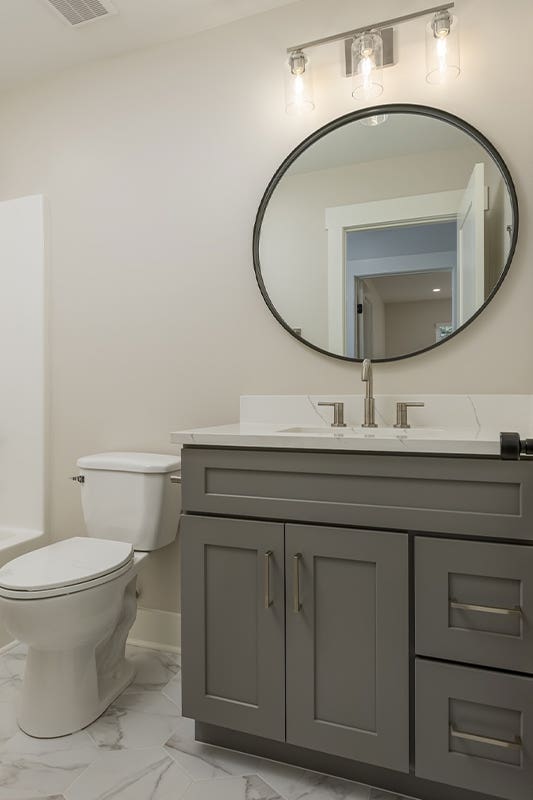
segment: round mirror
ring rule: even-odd
[[[387,105],[345,115],[312,134],[291,153],[273,177],[261,202],[254,230],[254,264],[259,287],[272,313],[290,333],[316,350],[347,360],[395,360],[428,350],[459,333],[491,300],[509,268],[517,239],[518,215],[516,195],[510,174],[499,154],[483,135],[463,121],[440,110],[412,105]]]

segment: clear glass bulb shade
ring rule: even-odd
[[[361,118],[360,122],[363,126],[370,127],[374,127],[384,123],[389,119],[389,114],[379,114]]]
[[[294,116],[305,114],[313,111],[315,107],[313,91],[313,86],[312,73],[308,57],[300,51],[290,54],[286,65],[285,78],[285,101],[287,114]]]
[[[458,77],[460,73],[460,62],[459,29],[457,17],[451,15],[447,12],[438,12],[426,27],[426,81],[431,84],[444,84]]]
[[[353,74],[352,95],[356,100],[369,101],[381,95],[383,91],[383,41],[379,32],[372,31],[355,37],[352,46],[352,62]]]

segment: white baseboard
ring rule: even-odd
[[[130,632],[128,642],[133,645],[141,646],[153,649],[181,653],[181,613],[139,607],[136,620]]]
[[[4,626],[0,620],[0,651],[1,653],[6,646],[9,649],[13,644],[13,640],[11,635]]]
[[[1,655],[6,652],[7,652],[17,645],[19,643],[16,641],[10,641],[7,643],[0,647],[0,655]]]

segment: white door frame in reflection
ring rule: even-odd
[[[484,273],[485,265],[484,248],[485,230],[484,213],[488,206],[485,195],[485,168],[483,162],[475,165],[464,193],[458,210],[457,267],[457,283],[459,302],[458,306],[459,310],[458,325],[463,325],[482,305],[485,299],[485,290]]]
[[[351,231],[373,227],[430,222],[448,219],[457,219],[464,195],[464,189],[441,192],[326,208],[325,215],[328,243],[328,349],[335,353],[346,353],[345,273],[346,234]],[[488,209],[488,193],[485,189],[484,207]]]

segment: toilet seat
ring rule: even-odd
[[[53,597],[86,590],[115,579],[132,568],[134,561],[134,551],[130,543],[81,537],[75,537],[37,549],[13,560],[0,569],[0,597],[23,600]]]

